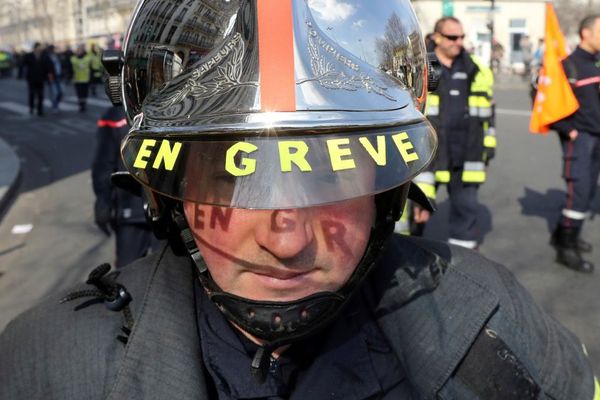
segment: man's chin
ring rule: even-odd
[[[247,286],[253,289],[239,296],[258,301],[265,301],[284,302],[295,301],[312,295],[317,293],[331,291],[330,287],[319,282],[317,278],[318,270],[292,276],[278,278],[271,276],[251,273],[246,282]]]

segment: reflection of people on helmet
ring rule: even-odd
[[[66,303],[89,295],[101,299],[107,307],[81,299],[79,308],[52,304],[11,324],[0,343],[2,370],[8,371],[0,390],[25,396],[40,387],[67,398],[206,398],[215,399],[316,398],[485,398],[488,392],[500,399],[505,388],[517,398],[532,398],[542,392],[553,397],[592,398],[594,379],[577,339],[537,308],[505,269],[463,249],[413,238],[396,237],[391,234],[409,193],[416,198],[420,195],[410,181],[430,163],[436,148],[436,134],[422,113],[428,81],[424,42],[410,2],[347,0],[332,11],[325,2],[297,0],[220,1],[142,0],[136,10],[122,56],[105,54],[107,71],[122,73],[122,86],[109,80],[110,97],[121,92],[132,127],[122,146],[123,162],[149,198],[149,218],[169,244],[161,251],[110,275],[102,265],[91,274],[87,285],[61,299]],[[31,342],[50,350],[49,360],[60,357],[59,367],[47,370]],[[61,327],[61,335],[44,335],[43,329],[23,329],[37,324]],[[548,385],[549,375],[560,369],[559,385]],[[32,350],[31,358],[16,354]],[[554,387],[567,388],[557,396]],[[35,376],[32,365],[45,376]]]

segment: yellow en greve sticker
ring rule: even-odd
[[[367,137],[349,138],[337,138],[325,140],[332,171],[335,172],[357,168],[352,155],[351,140],[357,140],[377,165],[382,166],[387,166],[386,135],[377,135],[374,144]],[[182,148],[182,143],[163,140],[157,149],[157,139],[144,139],[139,149],[133,167],[140,169],[146,169],[151,161],[152,169],[172,171],[174,168]],[[224,169],[233,176],[239,177],[251,175],[256,172],[257,160],[248,156],[260,150],[258,145],[248,142],[236,142],[229,147],[226,152]],[[309,143],[302,140],[280,140],[278,144],[280,167],[281,172],[291,172],[294,166],[302,172],[312,172],[312,167],[307,159],[310,149]],[[391,136],[396,149],[406,164],[419,160],[419,156],[415,151],[407,132],[401,132]]]

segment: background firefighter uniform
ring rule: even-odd
[[[418,204],[409,198],[405,204],[403,212],[400,218],[396,223],[394,228],[394,232],[405,235],[419,236],[423,236],[425,225],[425,223],[416,223],[414,217],[414,206],[422,207],[422,205]],[[431,205],[435,208],[436,190],[435,176],[433,172],[429,171],[420,173],[411,181],[417,185],[429,201]]]
[[[558,225],[580,229],[587,214],[596,190],[600,168],[600,63],[595,55],[589,53],[578,46],[569,57],[563,61],[564,69],[580,106],[574,114],[554,124],[553,128],[558,131],[561,139],[564,161],[563,177],[566,181],[567,189],[566,202]],[[574,129],[578,131],[578,137],[574,140],[569,140],[568,133]]]
[[[128,125],[123,107],[114,106],[107,110],[98,122],[97,141],[97,147],[92,169],[92,179],[94,192],[96,196],[95,207],[95,217],[97,225],[108,234],[108,225],[114,229],[116,237],[116,267],[122,267],[145,255],[157,242],[146,220],[143,199],[113,185],[111,181],[112,173],[125,170],[120,155],[120,145],[122,140],[128,132]]]
[[[492,96],[494,79],[491,70],[477,59],[463,51],[454,61],[450,69],[442,65],[442,75],[437,90],[429,95],[427,100],[426,115],[438,133],[439,142],[438,153],[430,167],[430,171],[415,180],[428,196],[435,196],[433,185],[446,184],[450,203],[450,242],[472,248],[476,247],[478,238],[477,216],[479,205],[477,198],[478,186],[486,180],[486,165],[495,154],[496,142]]]

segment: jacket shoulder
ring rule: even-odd
[[[401,237],[395,239],[396,258],[401,256],[404,260],[398,263],[396,268],[416,268],[415,265],[424,265],[423,254],[434,253],[428,256],[430,261],[438,258],[437,264],[446,266],[443,275],[438,278],[438,285],[430,293],[438,292],[438,305],[448,302],[460,302],[465,296],[463,292],[483,289],[486,297],[492,296],[497,300],[497,304],[486,320],[483,329],[476,338],[471,338],[472,344],[456,372],[481,357],[480,350],[490,350],[489,346],[480,344],[485,342],[501,347],[518,362],[513,365],[527,372],[526,377],[535,381],[542,392],[552,398],[569,399],[592,399],[594,391],[593,373],[578,338],[538,307],[534,300],[506,267],[487,259],[477,252],[444,243],[414,238]],[[490,331],[497,341],[489,341],[482,333]],[[446,317],[463,319],[466,324],[470,317],[457,315]],[[468,313],[474,313],[476,309],[469,309]],[[498,366],[502,366],[502,360],[498,359]],[[486,363],[494,361],[489,358]],[[437,310],[428,310],[433,313]]]
[[[93,289],[90,285],[82,284],[68,291],[49,295],[36,306],[10,322],[0,337],[0,399],[42,398],[79,399],[104,399],[115,379],[119,363],[124,353],[125,345],[116,338],[123,334],[124,317],[122,312],[110,311],[102,302],[86,296],[60,305],[60,300],[71,293]],[[116,281],[125,287],[132,297],[130,305],[134,318],[143,300],[146,285],[152,270],[152,264],[156,264],[161,255],[156,254],[140,260],[114,273]]]

